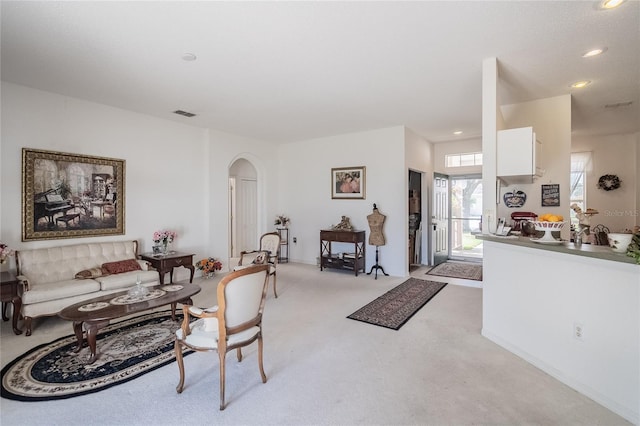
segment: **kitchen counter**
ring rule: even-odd
[[[623,253],[615,253],[609,247],[584,244],[579,248],[568,242],[557,245],[550,245],[533,242],[527,237],[502,237],[484,235],[476,237],[483,240],[483,320],[482,335],[534,365],[557,379],[635,424],[640,424],[640,265]]]
[[[476,235],[477,239],[531,248],[548,251],[575,255],[626,263],[635,264],[635,259],[626,255],[625,253],[620,253],[614,252],[610,247],[583,243],[580,247],[576,247],[574,243],[565,241],[561,244],[544,244],[531,241],[531,237],[511,236],[504,237],[487,234]]]

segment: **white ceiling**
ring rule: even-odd
[[[615,10],[600,10],[598,1],[508,1],[348,2],[48,2],[2,1],[1,78],[5,81],[195,125],[267,141],[287,142],[404,124],[430,141],[437,142],[481,136],[481,74],[483,58],[498,57],[501,69],[500,103],[505,104],[573,93],[573,135],[591,135],[640,132],[640,1],[629,0]],[[607,53],[587,60],[580,55],[597,46],[607,46]],[[594,83],[582,90],[570,89],[571,82],[588,79]],[[172,114],[176,108],[196,113],[197,117],[187,118]],[[611,109],[603,105],[634,101],[631,107]],[[188,51],[197,55],[197,61],[185,62],[180,57]],[[463,136],[453,136],[453,130],[464,130]]]

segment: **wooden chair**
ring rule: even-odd
[[[233,269],[238,270],[246,266],[256,262],[256,258],[259,258],[260,254],[266,252],[268,255],[265,262],[270,265],[269,274],[273,279],[274,296],[278,298],[276,285],[277,277],[277,270],[278,256],[281,242],[280,235],[276,232],[262,234],[260,241],[260,245],[258,250],[248,251],[242,251],[238,266]]]
[[[182,393],[185,377],[183,351],[185,347],[198,351],[217,351],[219,356],[220,374],[220,411],[225,409],[225,360],[227,352],[236,349],[238,362],[242,360],[241,348],[258,340],[258,363],[263,384],[267,381],[263,366],[262,315],[265,303],[269,276],[269,265],[255,265],[241,270],[232,272],[222,278],[217,288],[218,306],[206,309],[189,306],[183,306],[184,319],[180,329],[176,331],[175,352],[180,374],[180,381],[176,388],[178,393]],[[192,317],[200,318],[192,323]]]

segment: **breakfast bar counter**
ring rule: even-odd
[[[513,236],[502,237],[488,234],[484,235],[476,235],[477,239],[513,245],[523,247],[527,247],[535,249],[568,254],[625,263],[635,264],[635,260],[623,253],[616,253],[609,247],[583,243],[580,247],[576,247],[573,242],[564,241],[560,244],[545,244],[532,241],[531,237]]]
[[[593,246],[584,244],[578,249],[572,243],[540,244],[521,237],[513,238],[484,235],[478,238],[483,240],[483,316],[482,335],[541,369],[557,379],[635,424],[640,424],[640,265],[623,253],[616,253],[606,246]]]

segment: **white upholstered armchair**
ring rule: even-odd
[[[254,263],[262,263],[261,257],[264,253],[268,253],[265,262],[270,266],[269,275],[274,277],[273,278],[274,297],[278,297],[276,288],[278,256],[281,242],[280,235],[276,232],[262,234],[260,241],[260,246],[258,250],[250,251],[242,251],[239,263],[233,270],[239,270]]]
[[[184,319],[181,328],[176,331],[175,352],[180,374],[180,379],[176,389],[178,393],[182,393],[185,376],[183,353],[185,347],[198,351],[217,351],[219,356],[220,378],[220,410],[225,409],[225,360],[227,352],[236,349],[238,362],[242,360],[241,348],[258,340],[258,363],[263,384],[267,381],[263,366],[262,315],[265,303],[269,274],[269,265],[254,265],[238,271],[232,272],[222,278],[217,288],[218,306],[206,309],[189,306],[183,306]],[[193,317],[199,318],[191,323]]]

